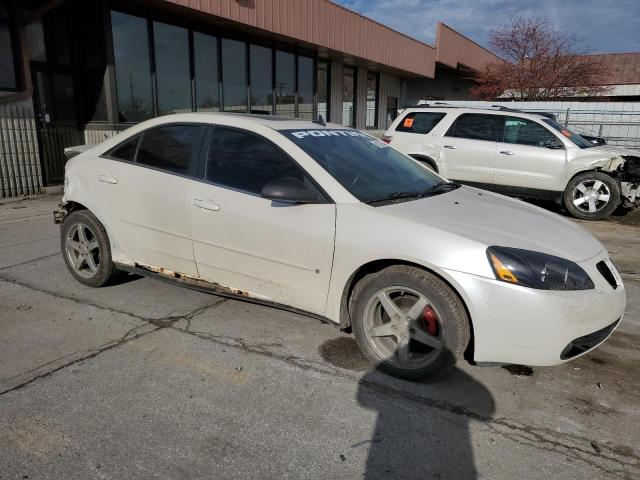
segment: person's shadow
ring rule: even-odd
[[[357,397],[360,406],[377,411],[377,420],[372,438],[353,447],[369,445],[368,457],[363,478],[370,480],[376,479],[473,479],[478,477],[471,443],[469,427],[470,422],[490,418],[494,411],[493,397],[484,386],[457,368],[444,379],[434,383],[407,383],[405,388],[390,387],[384,386],[389,383],[380,372],[375,371],[365,374],[360,381]]]

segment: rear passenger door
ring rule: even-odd
[[[217,126],[210,131],[207,150],[203,152],[198,182],[193,182],[189,197],[189,217],[191,221],[193,247],[200,277],[207,281],[244,292],[251,296],[292,306],[320,314],[324,314],[333,258],[335,227],[335,205],[324,195],[298,163],[275,144],[261,135],[237,128]],[[290,204],[269,200],[261,196],[262,188],[272,180],[292,176],[317,192],[317,202],[308,204]]]
[[[504,116],[503,140],[498,144],[495,169],[494,184],[538,190],[560,191],[564,188],[562,184],[566,162],[566,151],[562,142],[549,130],[542,125],[530,119],[512,116]]]
[[[434,128],[447,114],[443,112],[429,112],[415,111],[409,113],[398,123],[392,136],[392,145],[398,148],[403,152],[410,155],[423,155],[429,157],[437,163],[438,159],[439,142],[440,138],[429,134]]]
[[[489,185],[493,184],[493,178],[497,146],[497,142],[501,135],[502,123],[500,115],[464,113],[459,115],[447,131],[442,139],[442,144],[440,154],[442,165],[441,174],[447,178],[465,182]]]
[[[198,124],[169,124],[150,128],[129,141],[124,142],[107,153],[102,160],[101,170],[96,172],[96,194],[100,196],[110,237],[116,244],[116,252],[123,252],[124,258],[114,258],[115,261],[135,263],[156,268],[161,268],[191,275],[197,275],[191,240],[187,198],[206,126]]]

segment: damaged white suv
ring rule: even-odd
[[[80,282],[95,287],[107,284],[119,269],[157,277],[189,287],[299,311],[353,331],[364,354],[379,369],[410,379],[439,376],[448,372],[465,353],[476,362],[490,362],[553,365],[575,358],[602,343],[616,329],[625,310],[625,288],[603,245],[574,222],[524,202],[446,181],[414,160],[365,133],[337,125],[249,115],[192,113],[159,117],[136,125],[67,161],[63,203],[55,218],[61,225],[61,250],[69,271]]]
[[[637,207],[640,203],[640,152],[608,145],[596,146],[546,116],[507,109],[486,109],[425,106],[405,109],[386,132],[383,140],[422,162],[446,178],[512,196],[551,200],[563,205],[573,217],[592,220],[608,217],[621,203],[626,207]]]

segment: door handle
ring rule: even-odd
[[[444,148],[451,149],[456,149],[456,146],[454,145],[444,145]]]
[[[505,155],[514,155],[514,152],[513,151],[503,150],[504,151],[500,151],[499,153]]]
[[[206,210],[213,211],[220,211],[220,206],[214,203],[214,202],[210,200],[194,199],[191,203],[196,207]]]
[[[101,174],[97,176],[97,179],[102,182],[112,184],[116,184],[118,183],[118,179],[110,176],[106,174]]]

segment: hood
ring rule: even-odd
[[[471,187],[464,186],[450,192],[418,200],[393,204],[377,208],[383,209],[385,213],[478,242],[486,246],[505,246],[526,249],[554,255],[577,262],[591,258],[601,252],[604,248],[596,238],[575,223],[558,215],[518,200]]]
[[[640,151],[636,150],[632,150],[624,147],[608,145],[598,146],[589,148],[584,150],[585,153],[593,153],[602,155],[613,156],[640,156]]]

